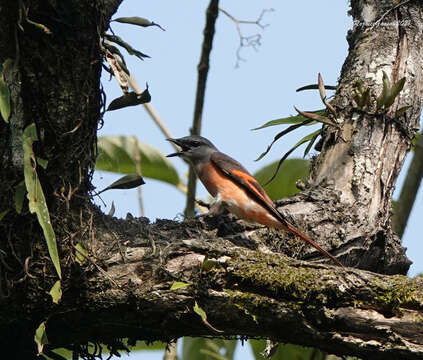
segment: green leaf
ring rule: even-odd
[[[304,137],[291,148],[279,161],[274,174],[273,175],[264,185],[265,186],[272,182],[276,176],[282,164],[291,153],[297,148],[301,145],[315,138],[316,134],[320,134],[321,130],[321,129],[318,130]]]
[[[399,117],[403,115],[411,106],[412,105],[408,105],[404,106],[396,110],[395,117]]]
[[[377,99],[377,110],[378,110],[384,106],[386,102],[391,86],[390,80],[385,71],[383,71],[383,79],[382,77],[383,87],[382,92]]]
[[[302,126],[317,123],[312,120],[308,119],[306,119],[301,123],[294,125],[292,125],[286,129],[276,135],[273,140],[267,148],[255,161],[258,161],[262,159],[270,150],[273,145],[278,139],[292,131]]]
[[[144,18],[133,16],[135,17],[122,17],[114,19],[113,21],[121,23],[126,23],[143,27],[156,26],[160,28],[161,30],[166,31],[160,25],[149,20]]]
[[[171,286],[170,289],[171,291],[176,290],[190,286],[190,284],[182,282],[175,281]]]
[[[139,59],[144,60],[144,58],[149,58],[151,57],[135,49],[129,44],[123,40],[123,39],[116,35],[111,35],[107,34],[103,36],[107,39],[115,43],[126,49],[126,50],[130,55],[134,55],[138,57]]]
[[[145,183],[142,177],[137,174],[129,174],[122,177],[108,186],[104,189],[98,192],[97,195],[105,191],[113,189],[130,189],[135,188],[141,185],[145,184]]]
[[[62,296],[61,281],[59,280],[57,280],[51,289],[49,293],[51,295],[52,299],[52,301],[56,304],[58,304]]]
[[[111,111],[119,109],[126,107],[133,106],[150,102],[151,100],[151,96],[148,90],[148,85],[146,89],[140,94],[138,94],[134,92],[129,92],[113,100],[112,101],[109,105],[107,109],[107,111]]]
[[[47,169],[48,164],[48,160],[38,157],[35,159],[37,160],[37,164],[40,165],[43,169]]]
[[[192,359],[199,360],[233,360],[236,347],[238,342],[235,340],[211,339],[203,338],[198,338],[184,337],[182,345],[182,359],[188,360]]]
[[[86,261],[86,257],[88,257],[87,251],[86,250],[81,243],[77,243],[75,246],[75,247],[78,251],[75,252],[75,260],[81,265]]]
[[[9,211],[10,210],[5,210],[1,212],[0,215],[0,222],[2,221],[5,216],[6,216]]]
[[[22,213],[23,203],[25,199],[26,189],[25,182],[23,179],[15,188],[15,207],[16,211],[18,214]]]
[[[139,166],[144,177],[163,181],[176,186],[180,185],[180,180],[177,171],[163,153],[147,144],[140,141],[135,136],[105,136],[98,139],[98,146],[99,154],[96,165],[97,170],[109,171],[119,173],[128,174],[137,172],[136,165],[136,159],[139,159]]]
[[[38,138],[35,123],[32,123],[25,128],[23,134],[24,167],[25,184],[27,191],[27,197],[29,201],[29,209],[31,213],[36,213],[39,223],[43,230],[44,236],[46,240],[50,257],[54,265],[58,275],[61,279],[61,270],[57,247],[55,234],[52,227],[49,213],[45,198],[36,170],[36,159],[32,148],[33,142],[38,141]]]
[[[8,123],[11,112],[10,90],[9,89],[4,79],[4,75],[5,73],[8,69],[11,64],[11,59],[6,59],[3,64],[3,67],[2,72],[0,75],[0,114],[6,123]]]
[[[277,174],[273,181],[264,188],[272,200],[276,200],[293,195],[299,192],[296,186],[296,182],[299,178],[304,181],[307,177],[309,170],[309,161],[302,159],[289,159],[284,161],[280,168],[281,171]],[[276,161],[266,166],[257,171],[254,175],[258,182],[262,185],[275,174],[279,163]]]
[[[301,111],[295,107],[294,107],[297,112],[301,115],[308,119],[323,123],[324,124],[331,126],[338,127],[338,125],[330,120],[328,117],[324,116],[314,113]]]
[[[270,121],[259,127],[252,129],[253,130],[257,130],[271,126],[281,125],[294,124],[298,124],[303,122],[308,119],[300,115],[295,115],[297,116],[291,116],[274,120]],[[323,115],[325,114],[325,110],[323,108],[322,110],[312,111],[309,112],[312,113],[324,116]],[[313,125],[313,123],[308,123],[305,125],[310,126],[308,125]]]
[[[399,94],[402,90],[404,86],[406,79],[407,78],[403,77],[392,86],[392,88],[390,88],[386,98],[386,101],[384,105],[386,109],[388,108],[394,103],[395,99]]]
[[[35,333],[34,340],[36,342],[38,349],[38,355],[43,353],[43,348],[45,344],[48,344],[48,341],[46,333],[45,322],[42,322],[37,329]]]
[[[200,316],[204,324],[206,325],[213,330],[219,333],[223,333],[223,331],[217,329],[210,324],[207,319],[207,315],[205,311],[195,302],[194,309],[193,307],[194,312]]]

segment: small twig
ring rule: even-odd
[[[262,21],[265,13],[275,11],[272,8],[268,9],[263,9],[257,20],[250,21],[244,20],[240,20],[236,18],[225,10],[219,7],[219,11],[221,12],[234,22],[240,39],[240,43],[236,52],[237,59],[235,67],[238,68],[241,61],[247,61],[241,57],[241,52],[242,48],[247,47],[252,47],[256,51],[258,51],[258,47],[261,46],[261,34],[256,34],[248,36],[243,35],[240,24],[245,24],[256,25],[263,30],[270,25],[268,24],[263,24]]]

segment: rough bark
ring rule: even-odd
[[[82,1],[54,2],[22,1],[30,20],[48,27],[53,34],[47,34],[38,27],[19,18],[19,2],[1,0],[0,17],[7,20],[0,23],[0,61],[11,58],[15,67],[4,77],[11,91],[13,108],[10,124],[1,123],[0,134],[5,141],[0,143],[1,179],[0,204],[9,211],[0,223],[0,338],[3,355],[30,359],[35,356],[34,331],[42,321],[46,321],[50,347],[65,346],[81,351],[88,341],[106,343],[118,349],[122,337],[146,340],[166,340],[185,335],[268,337],[275,340],[319,347],[330,352],[376,358],[394,357],[414,359],[422,356],[422,282],[418,279],[376,274],[356,269],[343,269],[286,259],[282,253],[298,258],[316,260],[314,252],[289,236],[223,217],[196,219],[183,222],[161,221],[151,226],[146,219],[121,221],[104,216],[87,203],[96,151],[96,132],[103,104],[99,83],[102,57],[99,48],[99,37],[120,1]],[[335,99],[336,117],[341,130],[325,129],[322,153],[315,159],[307,189],[296,196],[279,202],[280,208],[292,222],[336,255],[344,264],[383,273],[405,273],[409,265],[398,239],[390,228],[391,195],[400,168],[418,123],[422,99],[423,50],[419,43],[423,37],[422,3],[413,0],[389,12],[390,1],[355,1],[351,3],[353,19],[370,23],[382,18],[398,26],[356,26],[349,35],[350,53],[344,65]],[[14,191],[22,179],[22,131],[30,122],[35,122],[41,139],[34,147],[35,155],[49,161],[47,169],[37,168],[47,199],[58,241],[63,275],[63,298],[59,305],[52,304],[48,291],[57,279],[46,250],[45,241],[35,217],[25,210],[20,214],[15,213]],[[387,113],[376,113],[375,104],[382,87],[382,69],[395,81],[406,76],[405,88]],[[359,78],[372,93],[371,106],[359,110],[351,97],[353,84]],[[209,323],[222,334],[206,324],[192,311],[195,301],[207,312]],[[76,260],[76,244],[83,244],[89,254],[82,266]],[[191,286],[177,291],[168,290],[175,280],[187,282]],[[405,105],[411,106],[401,117],[395,117],[395,109]],[[212,268],[200,270],[205,258],[217,260],[205,263]],[[407,18],[407,24],[396,21]]]

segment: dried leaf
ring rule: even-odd
[[[114,216],[115,210],[114,200],[113,202],[112,200],[112,204],[108,214],[110,216]]]
[[[146,89],[140,94],[138,94],[134,92],[130,92],[124,95],[113,100],[109,105],[107,109],[107,111],[111,111],[119,109],[126,107],[133,106],[150,102],[151,100],[151,96],[148,90],[148,85]]]
[[[314,113],[310,113],[301,111],[299,110],[294,106],[294,108],[298,113],[306,118],[319,122],[324,123],[324,124],[338,128],[339,127],[338,124],[337,124],[333,122],[328,118],[324,116]]]

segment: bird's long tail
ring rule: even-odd
[[[325,256],[330,259],[336,264],[341,267],[343,267],[343,265],[333,256],[308,237],[300,232],[294,227],[291,225],[287,223],[285,227],[286,227],[286,229],[294,234],[304,241],[312,246]]]

